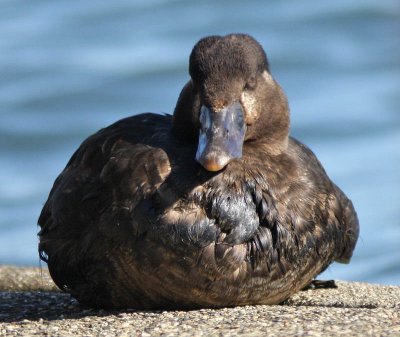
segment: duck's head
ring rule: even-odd
[[[173,121],[173,133],[183,140],[197,142],[196,160],[208,171],[220,171],[233,160],[242,157],[243,147],[246,142],[259,142],[265,151],[275,154],[279,153],[287,146],[289,127],[289,112],[286,98],[282,90],[271,76],[266,55],[259,43],[250,36],[243,34],[233,34],[222,37],[218,36],[212,36],[201,39],[194,47],[190,57],[189,71],[191,79],[182,90],[175,109]]]

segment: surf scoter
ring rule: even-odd
[[[47,262],[52,277],[58,287],[68,292],[81,303],[92,307],[153,309],[194,308],[279,303],[306,286],[333,261],[349,262],[358,237],[359,227],[356,213],[351,202],[328,177],[320,163],[310,149],[289,135],[289,107],[284,93],[271,74],[266,55],[259,43],[246,34],[233,34],[225,36],[211,36],[201,39],[192,50],[189,65],[190,79],[181,91],[173,116],[147,113],[123,119],[99,131],[84,141],[56,180],[40,216],[39,251],[41,259]]]

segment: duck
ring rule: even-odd
[[[330,179],[319,161],[308,147],[290,136],[290,118],[288,102],[284,92],[271,73],[268,58],[263,48],[252,36],[245,34],[205,36],[194,45],[189,60],[189,79],[180,93],[173,114],[142,113],[122,119],[90,136],[80,145],[56,180],[39,217],[39,256],[46,262],[55,284],[85,306],[96,308],[133,308],[138,310],[215,308],[262,304],[279,304],[308,285],[333,262],[349,263],[359,235],[359,222],[352,203]]]

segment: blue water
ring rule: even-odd
[[[246,32],[256,37],[266,49],[274,75],[288,94],[292,115],[292,134],[313,149],[331,177],[353,201],[358,212],[361,225],[360,239],[350,266],[333,264],[322,277],[400,285],[400,9],[396,0],[280,1],[169,1],[165,0],[111,1],[94,0],[82,2],[42,0],[0,0],[0,264],[38,265],[36,221],[54,180],[69,158],[85,137],[120,118],[145,111],[172,112],[181,88],[188,78],[187,62],[192,46],[202,35]]]

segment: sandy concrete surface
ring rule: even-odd
[[[82,307],[67,294],[57,291],[49,276],[46,268],[20,268],[0,265],[0,336],[184,336],[362,336],[400,336],[400,286],[381,286],[363,283],[336,282],[338,289],[321,289],[302,291],[281,305],[267,306],[248,306],[215,310],[209,309],[190,311],[137,311],[133,310],[113,311],[95,310]]]

